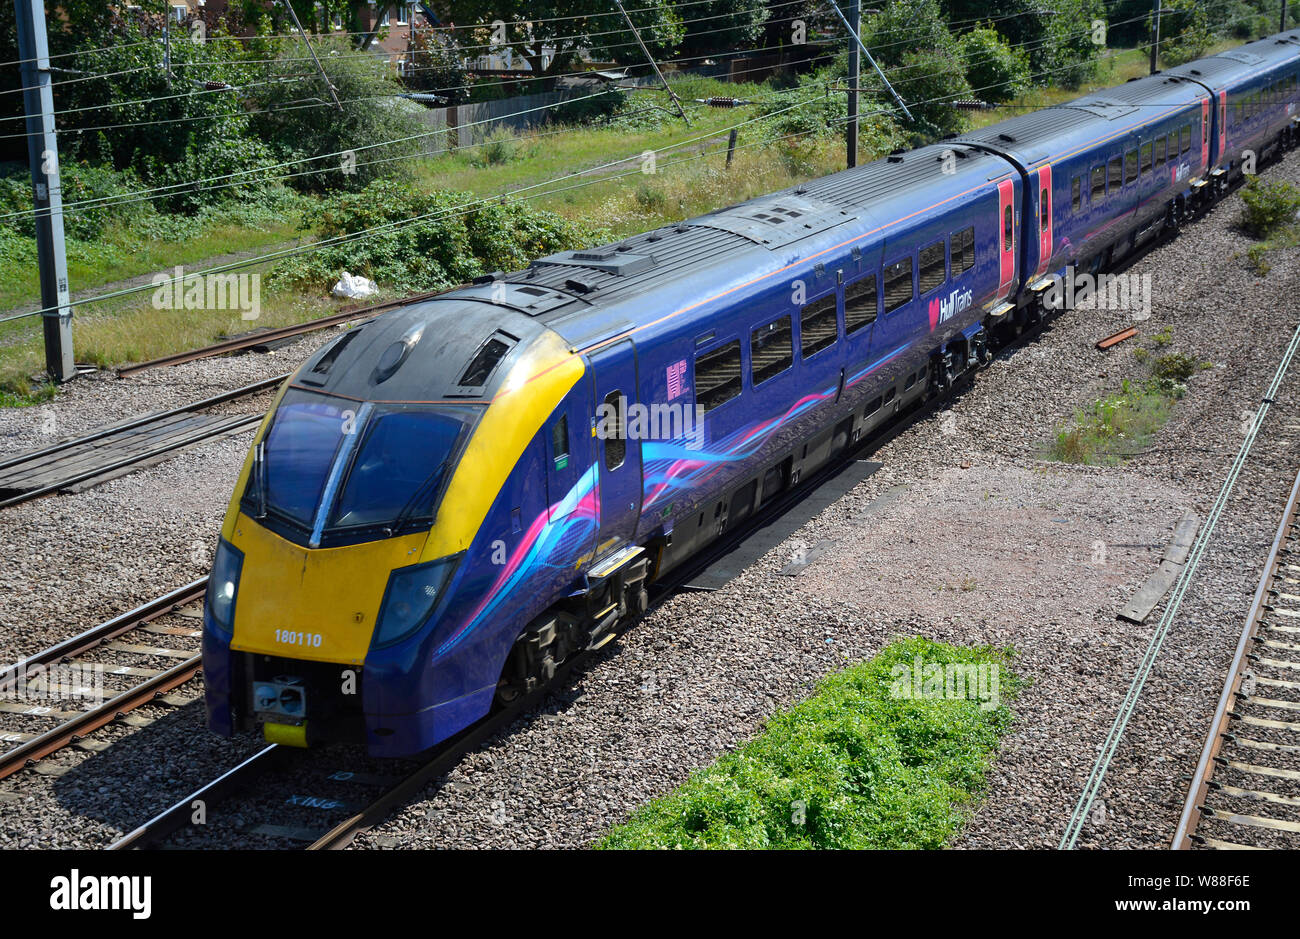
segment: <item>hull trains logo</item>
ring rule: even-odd
[[[930,324],[932,330],[939,324],[948,320],[956,314],[965,310],[971,306],[973,299],[973,292],[969,289],[960,289],[951,291],[948,297],[938,296],[930,300],[928,309]]]

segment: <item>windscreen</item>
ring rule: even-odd
[[[438,500],[462,440],[474,422],[478,408],[358,402],[291,388],[277,409],[261,452],[256,456],[242,507],[299,543],[334,544],[407,531],[434,518]]]

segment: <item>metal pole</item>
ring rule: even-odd
[[[1159,48],[1162,5],[1161,0],[1153,0],[1152,33],[1152,42],[1150,52],[1150,73],[1155,75],[1158,71],[1158,56]]]
[[[34,213],[41,295],[47,373],[56,381],[62,382],[75,377],[71,331],[72,312],[68,284],[57,145],[44,5],[43,0],[15,0],[16,15],[30,167],[33,186]]]
[[[737,142],[738,134],[737,129],[733,127],[730,132],[726,160],[726,167],[730,167],[732,163]]]
[[[650,64],[670,98],[673,102],[680,116],[689,128],[690,122],[676,93],[671,89],[631,19],[620,0],[613,0],[620,11]]]
[[[848,44],[848,69],[850,85],[847,102],[847,113],[846,164],[848,168],[856,167],[858,158],[859,119],[858,120],[861,61],[857,43],[851,38]],[[859,0],[850,0],[847,16],[847,24],[854,35],[860,35],[860,7]]]
[[[295,10],[290,0],[283,0],[283,4],[289,13],[299,34],[307,48],[332,98],[337,109],[341,111],[343,110],[335,89],[321,65],[314,48],[302,27]]]
[[[849,31],[857,46],[878,74],[890,94],[909,121],[914,120],[904,101],[888,81],[883,72],[861,40],[859,33],[850,25],[844,14],[834,0],[829,0],[830,5]]]
[[[1288,4],[1287,0],[1282,0],[1281,9],[1280,26],[1279,31],[1286,31],[1287,27],[1287,10]]]

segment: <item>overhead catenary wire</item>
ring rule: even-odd
[[[357,233],[351,233],[281,252],[276,252],[238,262],[234,262],[230,265],[194,273],[201,274],[210,274],[258,264],[285,256],[323,248],[339,242],[355,238],[365,237],[371,234],[397,226],[417,222],[427,218],[422,216],[418,216],[408,219],[397,220],[393,222]],[[635,158],[635,156],[568,174],[553,180],[525,187],[515,192],[522,192],[531,190],[570,178],[588,173]],[[78,304],[99,302],[148,289],[154,289],[155,285],[151,285],[129,288],[101,295],[79,300]],[[732,126],[738,128],[750,124],[756,121],[768,119],[781,113],[811,104],[820,99],[813,98],[803,101],[782,109],[753,118]],[[734,129],[729,127],[709,132],[698,137],[668,145],[655,151],[646,151],[657,153],[667,149],[672,149],[698,140],[720,135]],[[8,316],[0,320],[4,322],[41,314],[48,311],[42,309],[38,309]],[[492,201],[497,197],[490,197],[466,204],[470,207]],[[1072,64],[1055,69],[1044,70],[1039,75],[1076,67]],[[923,102],[914,103],[928,103],[944,100],[955,96],[942,96]],[[1116,55],[1128,50],[1115,50],[1110,56]],[[785,90],[786,94],[800,89],[795,88]],[[382,143],[371,146],[386,145]]]
[[[1231,497],[1265,419],[1300,346],[1300,326],[1297,326],[1288,344],[1250,425],[1184,565],[1177,578],[1159,621],[1138,664],[1126,694],[1122,701],[1065,828],[1058,847],[1065,851],[1075,847],[1129,723],[1137,708],[1141,694],[1210,540]]]
[[[103,207],[115,204],[129,204],[132,196],[148,193],[155,193],[155,198],[161,198],[205,183],[216,182],[242,175],[247,176],[253,176],[298,163],[304,163],[341,156],[347,153],[354,153],[380,146],[385,146],[435,135],[443,131],[434,130],[424,133],[373,144],[363,145],[346,150],[310,157],[300,158],[294,161],[288,161],[278,164],[271,164],[265,167],[255,168],[203,179],[192,180],[160,187],[154,187],[132,193],[121,194],[67,203],[63,210],[66,214],[70,214],[75,210],[79,211],[82,207],[99,205]],[[1069,70],[1073,65],[1068,65],[1057,69],[1045,70],[1034,75],[1037,77],[1059,71]],[[282,110],[294,110],[305,107],[315,107],[324,106],[324,101],[315,104],[301,105]],[[1042,41],[1028,41],[1017,45],[1021,47],[1038,46]],[[890,74],[896,74],[900,71],[908,71],[912,67],[906,66],[890,69]],[[0,222],[6,218],[13,217],[27,213],[14,212],[7,215],[0,215]],[[903,85],[910,83],[909,78],[895,83]],[[239,115],[213,115],[211,117],[236,117]],[[998,87],[994,85],[983,89],[974,89],[978,91]],[[1111,51],[1105,58],[1118,53]],[[592,97],[598,96],[605,92],[600,92]],[[522,114],[530,112],[524,111],[516,113]],[[549,106],[542,106],[539,110]]]
[[[378,233],[422,221],[429,221],[450,213],[467,211],[479,205],[501,201],[517,201],[507,198],[518,193],[532,191],[564,180],[582,176],[645,156],[675,149],[738,129],[758,121],[808,105],[813,102],[806,99],[774,112],[749,119],[734,125],[709,132],[652,150],[647,150],[588,168],[568,173],[556,178],[520,188],[504,196],[490,196],[471,201],[453,209],[395,220],[357,232],[344,234],[305,245],[274,252],[155,282],[124,288],[77,301],[78,305],[103,301],[159,288],[189,277],[216,274],[264,263],[324,248],[355,239],[370,237]],[[0,323],[42,314],[46,309],[38,309],[0,318]],[[602,182],[614,177],[605,176],[594,180],[590,184]]]

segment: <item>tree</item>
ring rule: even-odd
[[[1213,42],[1208,16],[1204,7],[1198,0],[1164,0],[1161,18],[1160,60],[1167,66],[1176,66],[1203,56]]]
[[[269,80],[255,90],[258,108],[251,118],[253,132],[273,147],[279,160],[295,160],[327,154],[335,155],[307,166],[314,173],[295,177],[293,183],[303,189],[361,188],[379,176],[391,175],[400,168],[400,159],[420,151],[420,139],[381,147],[348,156],[355,148],[419,135],[432,129],[422,118],[425,108],[399,97],[404,92],[383,59],[357,53],[343,40],[314,40],[320,63],[343,105],[341,110],[335,107],[314,67],[304,78],[302,65],[291,52],[271,65]],[[287,80],[278,82],[272,80],[277,76]]]
[[[968,81],[977,97],[990,101],[1007,101],[1027,91],[1031,83],[1028,57],[1024,51],[1013,47],[991,26],[972,29],[960,37],[959,45]]]
[[[437,93],[446,99],[448,104],[461,104],[469,100],[466,71],[461,63],[463,53],[445,38],[445,34],[428,29],[420,28],[411,30],[406,59],[406,67],[402,76],[403,84],[416,91]]]
[[[693,4],[684,18],[684,35],[679,52],[687,56],[702,56],[739,50],[756,45],[771,14],[764,0],[710,0],[710,2]],[[781,19],[789,16],[782,8]]]
[[[545,19],[536,19],[537,4],[528,0],[451,0],[446,4],[450,21],[467,30],[472,38],[464,43],[495,51],[510,49],[526,60],[534,74],[551,76],[572,69],[582,52],[628,65],[645,63],[645,56],[621,14],[610,0],[556,0],[546,6]],[[682,17],[668,0],[630,0],[624,4],[654,58],[672,58],[683,37]]]

